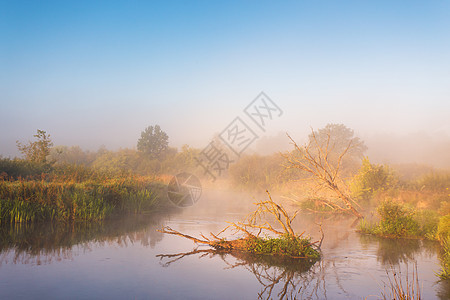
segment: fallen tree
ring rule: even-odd
[[[255,203],[257,207],[255,211],[248,215],[243,222],[229,222],[230,225],[225,228],[218,234],[210,233],[210,237],[207,237],[202,234],[200,239],[180,232],[168,227],[163,227],[160,232],[168,234],[177,235],[191,240],[198,244],[204,244],[208,245],[217,251],[223,251],[227,252],[238,251],[242,251],[256,254],[279,255],[295,258],[307,258],[312,260],[316,260],[320,258],[320,248],[323,238],[323,232],[320,240],[314,242],[308,237],[303,237],[304,233],[296,234],[292,227],[292,222],[298,214],[298,210],[291,217],[281,205],[274,202],[269,192],[267,190],[268,200]],[[220,234],[229,229],[234,230],[234,234],[241,233],[243,237],[232,240],[228,240],[225,238],[219,238]],[[274,220],[278,227],[267,221],[270,217]],[[261,233],[269,233],[273,236],[267,237],[262,237]],[[276,237],[273,237],[274,233]]]

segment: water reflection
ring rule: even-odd
[[[122,299],[126,298],[161,299],[197,298],[238,299],[270,298],[303,299],[378,299],[384,282],[388,282],[385,270],[394,265],[406,270],[408,264],[417,264],[424,299],[450,299],[450,282],[438,282],[435,272],[439,271],[439,244],[415,240],[387,240],[356,233],[353,226],[354,219],[339,217],[325,219],[313,215],[297,216],[294,231],[310,233],[313,240],[320,239],[321,234],[316,223],[323,223],[325,238],[322,246],[323,256],[321,261],[310,264],[293,260],[278,261],[272,257],[253,256],[242,253],[221,253],[202,247],[190,252],[155,257],[158,253],[181,252],[192,247],[192,241],[164,235],[156,231],[167,224],[191,235],[221,231],[226,221],[239,221],[247,212],[245,203],[215,202],[204,201],[197,206],[167,215],[136,216],[97,223],[47,224],[28,224],[0,226],[0,299],[18,298],[19,294],[26,298],[49,298],[60,299],[72,294],[74,298]],[[250,202],[248,210],[253,208]]]
[[[319,300],[319,294],[323,295],[324,290],[320,291],[321,287],[325,287],[324,279],[323,264],[316,261],[305,259],[295,259],[281,256],[263,255],[257,255],[241,251],[225,252],[212,249],[195,249],[189,252],[173,254],[161,254],[157,255],[161,260],[162,266],[167,267],[176,262],[188,256],[196,255],[200,258],[220,258],[225,264],[224,270],[229,269],[242,268],[253,274],[260,285],[261,289],[257,295],[259,299],[270,299],[274,298],[283,299],[298,299],[311,298],[314,294]]]
[[[364,234],[360,234],[360,240],[362,247],[368,247],[372,244],[379,244],[376,252],[377,256],[377,261],[381,262],[382,265],[387,267],[416,261],[416,256],[419,255],[430,258],[434,256],[439,249],[439,245],[435,242],[431,241],[426,241],[414,239],[398,239],[380,238]]]
[[[126,246],[130,243],[139,243],[144,246],[149,246],[152,248],[163,239],[163,234],[156,231],[156,229],[161,227],[167,216],[159,214],[142,215],[98,222],[50,223],[20,224],[3,224],[0,228],[0,266],[7,262],[26,264],[47,264],[55,261],[59,261],[73,258],[73,249],[75,246],[80,247],[85,251],[90,251],[94,242],[96,245],[111,245]]]

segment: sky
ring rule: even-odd
[[[288,132],[300,141],[306,137],[311,127],[320,128],[329,123],[344,123],[370,144],[380,137],[390,143],[415,135],[434,141],[425,152],[437,146],[445,155],[450,139],[450,1],[10,1],[0,0],[0,156],[17,156],[16,140],[28,141],[38,128],[50,133],[55,145],[79,145],[85,149],[95,150],[104,145],[109,149],[134,148],[142,130],[147,126],[158,124],[169,136],[170,145],[178,147],[184,144],[202,148],[237,116],[242,116],[244,108],[263,90],[283,111],[282,116],[273,120],[264,135],[278,137],[281,132]],[[372,148],[383,151],[379,145]]]

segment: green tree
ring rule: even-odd
[[[152,159],[160,159],[167,150],[168,148],[168,135],[164,131],[163,132],[158,124],[154,126],[148,126],[145,130],[141,132],[141,137],[138,141],[137,145],[137,149],[141,152],[145,154]]]
[[[347,152],[347,157],[351,156],[357,158],[362,159],[367,148],[363,141],[359,138],[354,136],[354,131],[343,124],[334,124],[330,123],[332,124],[328,124],[323,128],[312,132],[309,136],[309,140],[312,145],[317,143],[320,147],[324,147],[328,146],[329,149],[336,153],[343,153],[351,142],[351,146]]]
[[[398,184],[398,179],[394,172],[387,166],[374,164],[371,164],[367,157],[362,160],[362,165],[358,173],[353,179],[350,186],[353,196],[358,199],[366,200],[370,199],[375,192],[390,189],[394,187]]]
[[[47,157],[50,153],[50,149],[52,148],[53,144],[50,138],[50,134],[47,134],[46,131],[40,130],[38,129],[36,134],[33,136],[38,140],[34,141],[29,141],[28,144],[23,144],[18,141],[16,141],[19,151],[24,155],[27,160],[40,163],[47,163]]]

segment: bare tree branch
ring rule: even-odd
[[[355,207],[355,205],[359,207],[351,197],[347,194],[348,188],[340,176],[340,170],[342,161],[345,156],[353,146],[352,139],[341,153],[338,153],[337,160],[333,161],[330,156],[330,145],[331,135],[328,131],[325,146],[319,142],[313,129],[309,143],[303,146],[298,145],[288,133],[287,135],[296,150],[288,155],[283,155],[287,160],[288,164],[288,168],[297,168],[311,174],[319,186],[323,186],[335,193],[340,200],[344,203],[345,208],[332,201],[321,201],[326,205],[333,208],[351,213],[359,218],[363,218],[361,214]],[[332,145],[331,151],[334,147]]]

